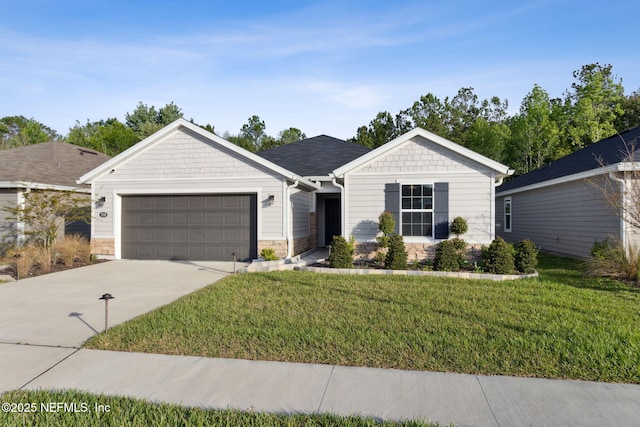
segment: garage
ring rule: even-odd
[[[257,198],[255,194],[197,194],[193,195],[128,195],[122,197],[121,229],[122,233],[122,258],[129,259],[184,260],[232,260],[234,252],[238,254],[237,260],[246,261],[257,257]]]

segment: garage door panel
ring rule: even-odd
[[[204,225],[204,212],[190,212],[188,215],[188,225],[193,226],[200,226]]]
[[[188,241],[191,242],[205,242],[206,240],[205,241],[206,232],[202,230],[188,230]]]
[[[222,230],[221,228],[217,229],[207,229],[205,232],[207,241],[223,241]]]
[[[224,225],[227,226],[236,226],[241,224],[241,216],[236,213],[230,213],[225,213],[224,216]]]
[[[156,200],[153,198],[145,198],[141,199],[138,199],[137,208],[140,209],[155,209],[156,207]]]
[[[224,207],[224,203],[222,202],[226,199],[223,197],[216,197],[214,198],[207,198],[206,203],[206,208],[209,209],[219,209]]]
[[[203,260],[233,260],[232,252],[237,252],[239,261],[257,257],[257,196],[248,194],[236,195],[170,195],[124,196],[122,203],[122,257],[136,259],[180,259]]]
[[[172,224],[171,219],[172,216],[170,212],[160,212],[156,213],[156,225],[170,225]]]
[[[188,199],[184,196],[172,196],[167,198],[171,200],[171,207],[175,209],[176,208],[187,208],[188,206]]]
[[[209,226],[219,226],[223,225],[223,213],[219,212],[207,212],[206,217],[206,224]]]
[[[200,259],[206,259],[206,247],[204,246],[189,246],[189,252],[188,259],[193,259],[195,260]]]
[[[187,225],[188,221],[187,220],[187,213],[185,212],[173,212],[171,213],[172,221],[172,225]]]
[[[171,230],[171,237],[170,241],[175,242],[187,242],[188,240],[188,230],[185,228],[174,228],[172,229]]]

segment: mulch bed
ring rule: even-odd
[[[58,272],[90,265],[110,261],[102,259],[89,263],[84,263],[77,261],[74,262],[73,266],[68,266],[62,263],[58,263],[52,266],[51,271],[45,272],[38,266],[32,268],[29,272],[28,277],[34,277],[51,273]],[[0,275],[8,275],[12,277],[16,280],[18,280],[17,273],[16,269],[12,266],[10,266],[0,270]],[[26,277],[22,277],[21,279],[28,278]]]

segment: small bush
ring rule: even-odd
[[[354,255],[353,245],[342,236],[339,235],[334,237],[330,247],[330,254],[328,258],[330,267],[335,268],[349,268],[353,267],[353,253]]]
[[[265,260],[266,261],[271,261],[278,260],[279,258],[276,254],[275,249],[273,248],[263,248],[261,251],[259,256]]]
[[[640,284],[640,249],[637,247],[631,247],[627,250],[620,241],[606,241],[593,243],[596,250],[592,249],[592,258],[586,262],[586,268],[587,274],[592,276],[607,277],[623,280],[633,281],[636,285]]]
[[[484,248],[483,253],[483,257],[484,265],[488,272],[495,274],[509,274],[513,272],[515,268],[514,259],[514,250],[512,245],[508,243],[500,237],[497,237],[490,245],[488,248]]]
[[[16,271],[18,279],[27,278],[31,270],[36,264],[36,249],[32,244],[20,247],[18,245],[7,250],[6,257],[11,263]]]
[[[383,233],[383,236],[378,236],[378,243],[380,247],[388,247],[389,243],[389,236],[394,232],[395,226],[395,220],[392,213],[388,211],[384,211],[379,215],[379,219],[378,226],[379,231]]]
[[[443,240],[437,245],[433,262],[433,268],[437,271],[458,271],[460,268],[460,263],[458,251],[453,240]]]
[[[66,266],[71,267],[76,259],[83,263],[89,263],[90,259],[90,244],[85,237],[78,235],[67,235],[64,239],[60,240],[55,243],[55,251],[60,259],[64,264]]]
[[[606,255],[606,254],[609,249],[611,244],[608,239],[601,241],[594,241],[594,242],[590,251],[590,255],[595,258],[603,259]]]
[[[457,252],[458,251],[459,255],[463,257],[467,247],[467,242],[464,240],[457,237],[450,239]]]
[[[52,256],[52,251],[50,247],[37,246],[39,247],[34,247],[34,259],[35,263],[39,266],[43,273],[47,273],[51,272],[53,263]]]
[[[408,254],[407,254],[403,239],[401,235],[391,235],[389,242],[389,246],[387,254],[385,258],[385,268],[395,270],[407,270],[407,260]]]
[[[395,228],[395,220],[392,213],[388,211],[384,211],[379,215],[378,230],[384,234],[376,237],[378,248],[374,260],[380,265],[384,264],[387,253],[387,249],[390,243],[390,237]]]
[[[538,256],[538,251],[534,243],[527,239],[525,239],[517,243],[514,248],[515,250],[515,256],[514,260],[515,268],[520,272],[529,274],[534,272],[538,263],[537,254]]]
[[[450,230],[452,234],[456,235],[457,238],[461,235],[465,234],[468,230],[468,225],[466,220],[462,217],[458,216],[459,217],[454,218],[450,226]]]

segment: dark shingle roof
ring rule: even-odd
[[[595,169],[603,165],[610,165],[626,161],[626,153],[634,147],[635,151],[635,161],[640,161],[640,127],[636,127],[597,142],[533,171],[518,177],[496,188],[498,193],[523,187]]]
[[[62,186],[83,187],[77,184],[76,179],[110,159],[110,157],[94,150],[58,141],[51,141],[43,143],[18,147],[6,150],[0,150],[0,181],[17,182],[28,182]]]
[[[324,135],[314,137],[256,153],[257,155],[301,176],[324,176],[329,174],[337,168],[372,150],[360,145]]]

